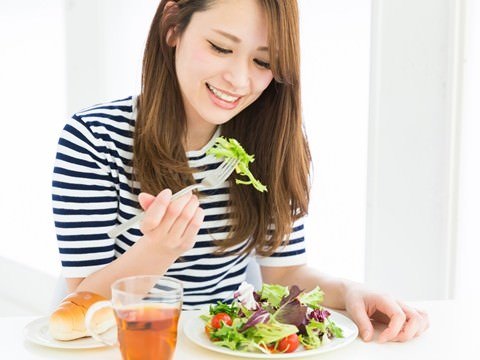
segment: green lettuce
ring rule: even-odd
[[[317,309],[321,307],[321,303],[323,302],[324,294],[324,292],[320,290],[321,289],[317,286],[312,290],[310,292],[301,294],[299,297],[300,302],[305,305],[313,309]]]
[[[278,307],[283,297],[289,295],[289,292],[288,287],[283,286],[279,285],[269,284],[263,284],[260,294],[262,300],[265,299],[267,300],[269,304],[275,307]]]
[[[228,139],[224,137],[217,137],[214,146],[207,150],[206,154],[214,156],[218,158],[231,158],[238,159],[239,162],[235,169],[236,173],[242,176],[246,176],[248,180],[235,179],[237,184],[249,185],[253,185],[258,191],[262,192],[267,191],[267,187],[255,178],[249,169],[249,163],[254,162],[254,156],[247,153],[237,140],[232,138]]]
[[[284,324],[274,321],[270,321],[267,323],[260,323],[256,325],[256,331],[255,336],[259,338],[263,342],[266,344],[272,343],[280,340],[290,335],[298,333],[298,329],[296,326],[289,324]]]

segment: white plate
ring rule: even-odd
[[[53,338],[48,331],[48,325],[49,317],[41,317],[27,324],[24,329],[24,335],[29,341],[43,346],[55,348],[72,349],[87,349],[105,347],[107,345],[96,340],[90,337],[86,337],[68,341],[60,341]]]
[[[357,338],[358,334],[358,329],[354,322],[347,317],[337,312],[327,309],[331,313],[330,318],[343,330],[344,338],[335,338],[329,343],[316,349],[306,350],[302,347],[291,353],[266,354],[258,352],[248,352],[234,351],[227,348],[216,345],[208,339],[204,329],[205,325],[204,321],[199,318],[200,314],[205,313],[196,311],[183,327],[185,335],[193,342],[198,345],[213,351],[234,356],[254,358],[264,358],[268,359],[277,358],[290,358],[310,356],[332,351],[343,347],[347,345]]]

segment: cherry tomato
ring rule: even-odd
[[[299,340],[297,334],[293,334],[284,338],[279,341],[276,349],[277,351],[285,353],[289,353],[293,352],[298,348],[299,344]]]
[[[232,319],[228,314],[224,313],[219,313],[215,315],[214,316],[211,320],[211,326],[216,329],[218,329],[222,327],[222,322],[229,326],[232,325]]]

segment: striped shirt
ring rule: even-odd
[[[64,128],[59,140],[53,176],[52,189],[53,210],[59,251],[64,278],[85,277],[107,265],[130,248],[143,235],[137,225],[113,240],[108,237],[107,232],[114,227],[141,212],[137,197],[140,191],[139,183],[132,181],[132,153],[133,137],[136,115],[136,96],[94,106],[73,115]],[[165,275],[181,280],[184,286],[184,308],[192,308],[226,298],[245,280],[246,268],[253,254],[243,255],[233,253],[247,246],[247,239],[222,255],[213,255],[215,248],[212,241],[225,239],[229,229],[229,211],[227,207],[229,196],[228,181],[215,188],[201,191],[200,205],[204,210],[205,218],[196,238],[195,246],[169,267]],[[269,257],[254,257],[261,266],[290,266],[304,264],[306,260],[304,241],[303,218],[295,223],[285,244]],[[218,131],[202,150],[186,152],[189,166],[200,171],[194,173],[194,180],[200,181],[220,164],[220,160],[204,153],[212,146]]]

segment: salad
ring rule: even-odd
[[[243,176],[247,176],[248,180],[235,179],[237,184],[252,185],[259,191],[262,192],[267,191],[267,187],[255,178],[249,169],[249,163],[254,162],[254,155],[249,155],[240,144],[238,141],[232,138],[228,139],[223,137],[219,137],[215,139],[215,144],[205,153],[213,155],[218,158],[234,158],[239,160],[239,162],[235,169],[236,173]]]
[[[261,291],[254,291],[253,286],[244,282],[235,293],[233,302],[229,304],[222,302],[210,306],[209,314],[199,316],[205,323],[205,331],[208,337],[214,344],[238,351],[272,353],[288,353],[296,351],[302,345],[305,350],[317,348],[337,338],[343,338],[342,329],[329,319],[330,312],[321,306],[324,293],[317,287],[309,292],[305,292],[296,286],[286,287],[279,285],[263,284]]]

